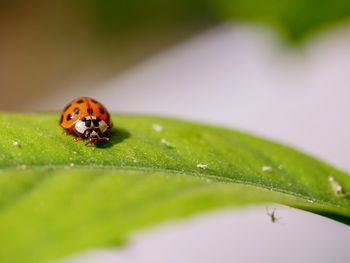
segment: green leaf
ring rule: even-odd
[[[149,28],[160,28],[165,25],[168,27],[176,25],[181,25],[185,28],[192,24],[212,24],[218,22],[218,20],[227,19],[262,22],[274,27],[287,37],[290,41],[300,41],[314,31],[317,31],[336,23],[348,21],[350,16],[350,1],[346,0],[267,0],[263,1],[255,0],[180,0],[160,1],[148,0],[138,1],[136,5],[133,1],[90,0],[79,3],[83,6],[86,6],[90,13],[98,30],[102,32],[107,32],[112,35],[120,36],[121,32],[129,32],[134,29],[138,29],[149,26]]]
[[[312,32],[342,21],[349,20],[350,14],[350,1],[346,0],[267,0],[263,1],[255,0],[214,0],[212,6],[223,17],[239,20],[264,22],[276,28],[290,40],[297,41],[301,40]]]
[[[178,218],[198,212],[225,206],[238,206],[270,202],[276,202],[326,215],[345,223],[350,223],[350,199],[343,195],[350,187],[349,175],[311,157],[285,146],[236,131],[171,119],[145,116],[112,115],[116,132],[108,143],[96,146],[84,146],[83,142],[72,142],[72,136],[63,135],[62,130],[57,123],[58,113],[18,114],[1,113],[0,117],[2,126],[0,139],[0,262],[45,262],[63,257],[90,248],[112,246],[123,244],[131,232],[171,218]],[[161,125],[164,129],[158,133],[152,128],[153,124]],[[335,193],[334,183],[341,185],[343,192]],[[207,169],[198,168],[197,164],[207,164]],[[334,178],[333,187],[329,180],[330,176]],[[170,146],[161,142],[166,139]],[[263,166],[272,168],[262,171]]]

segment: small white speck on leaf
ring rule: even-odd
[[[73,154],[77,154],[78,153],[74,151]]]
[[[27,166],[25,165],[21,165],[17,166],[17,168],[18,171],[23,171],[27,169]]]
[[[163,130],[163,126],[162,126],[158,124],[153,124],[152,126],[153,130],[155,130],[157,132],[161,132]]]
[[[348,193],[344,193],[344,192],[341,185],[336,181],[334,179],[332,176],[329,176],[328,179],[335,194],[340,197],[344,197],[348,195]]]
[[[74,163],[70,163],[70,167],[74,167]]]
[[[138,161],[135,159],[133,159],[133,162],[136,163]]]
[[[166,139],[162,138],[161,141],[161,143],[166,145],[169,146],[170,146],[170,144]]]
[[[268,166],[263,166],[262,169],[263,172],[272,171],[272,167]]]
[[[207,165],[203,164],[197,164],[197,168],[199,168],[205,170],[208,168]]]
[[[310,199],[306,200],[310,203],[313,203],[313,200]]]
[[[13,146],[20,147],[20,144],[16,141],[14,141],[13,144]]]

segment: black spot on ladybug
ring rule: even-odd
[[[61,115],[59,123],[61,124],[63,121],[63,115]]]
[[[94,121],[93,119],[93,125],[98,127],[99,126],[99,122],[96,118]]]
[[[87,110],[90,115],[93,114],[93,109],[89,109]]]
[[[74,114],[79,114],[80,109],[77,107],[73,109],[75,110],[74,111],[73,110]]]
[[[110,117],[110,114],[108,112],[107,114],[107,118],[109,121]]]
[[[76,103],[80,104],[84,102],[84,101],[80,99],[81,100],[76,101]]]
[[[106,113],[105,112],[100,106],[99,109],[101,113],[102,114]]]
[[[92,102],[96,104],[98,104],[98,102],[96,100],[92,99],[91,100]]]
[[[64,109],[65,112],[71,105],[72,104],[68,104]]]
[[[88,127],[92,126],[91,125],[91,120],[86,120],[85,122],[85,126]]]
[[[85,122],[86,121],[86,117],[83,117],[81,120]]]
[[[67,122],[68,121],[72,119],[72,115],[70,114],[68,114],[66,120],[67,118]]]
[[[96,120],[99,122],[102,120],[98,117],[96,117]]]

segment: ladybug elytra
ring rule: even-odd
[[[98,142],[104,142],[110,139],[106,135],[110,133],[111,125],[110,116],[106,108],[102,104],[91,98],[85,97],[81,97],[74,100],[67,105],[64,109],[61,114],[59,123],[61,127],[67,130],[65,134],[75,134],[79,137],[74,138],[73,140],[85,139],[86,141],[85,145],[88,145],[90,143],[95,144]]]

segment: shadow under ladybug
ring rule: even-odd
[[[123,129],[119,128],[113,129],[115,128],[111,129],[110,134],[109,140],[108,140],[103,143],[99,143],[95,144],[97,148],[109,148],[124,141],[126,139],[130,137],[130,133]]]

